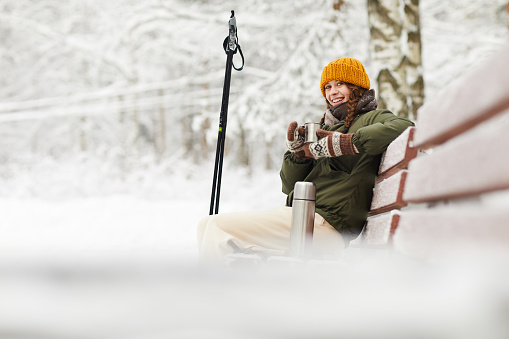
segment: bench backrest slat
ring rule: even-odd
[[[400,172],[378,183],[374,189],[372,202],[370,210],[371,215],[382,213],[397,208],[405,207],[407,204],[403,199],[403,194],[405,187],[405,183],[407,174],[407,170],[401,170]]]
[[[400,216],[396,210],[389,212],[371,217],[367,221],[367,222],[359,239],[363,247],[383,247],[390,245],[392,236],[396,228],[397,228]]]
[[[417,148],[410,147],[415,131],[415,127],[409,127],[389,145],[385,152],[383,153],[378,174],[378,181],[379,181],[392,175],[401,169],[406,168],[411,160],[417,156]]]
[[[500,117],[504,119],[496,119],[492,122],[470,131],[441,146],[435,148],[430,155],[424,155],[415,159],[410,163],[408,176],[403,197],[406,201],[415,203],[420,202],[426,202],[471,196],[486,192],[509,188],[509,109],[506,114]]]
[[[484,62],[481,67],[471,72],[459,82],[449,87],[435,98],[429,99],[420,109],[418,113],[418,122],[414,140],[415,148],[426,149],[438,145],[490,118],[504,111],[509,105],[509,43],[494,56]]]
[[[509,219],[509,210],[498,208],[489,208],[478,206],[474,208],[441,208],[407,211],[401,214],[398,227],[392,239],[394,248],[399,252],[408,255],[424,258],[437,258],[447,254],[457,255],[462,251],[467,251],[472,254],[475,250],[485,255],[494,254],[509,258],[509,227],[506,227]]]

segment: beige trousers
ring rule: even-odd
[[[222,262],[225,255],[238,251],[263,253],[269,255],[285,255],[289,248],[292,214],[292,207],[282,207],[276,209],[261,211],[219,214],[206,217],[198,224],[198,243],[201,262]],[[313,237],[313,257],[319,259],[339,259],[345,247],[344,241],[339,232],[335,229],[319,214],[315,214]]]

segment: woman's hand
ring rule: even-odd
[[[347,134],[319,129],[316,133],[319,138],[318,142],[306,144],[303,145],[304,156],[307,158],[311,158],[316,159],[324,157],[337,157],[346,154],[357,154],[358,151],[352,142],[352,138],[353,134]]]
[[[293,153],[299,152],[302,151],[302,146],[304,143],[304,138],[305,132],[303,127],[301,126],[299,127],[297,122],[295,121],[291,123],[290,124],[287,131],[287,133],[286,144],[289,150]]]

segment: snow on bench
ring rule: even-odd
[[[439,96],[425,103],[418,112],[417,130],[414,142],[415,147],[422,149],[427,149],[441,144],[459,135],[483,122],[501,113],[509,107],[509,44],[503,47],[499,52],[490,59],[485,61],[482,66],[467,75],[460,81],[441,92]]]
[[[506,154],[509,146],[509,73],[509,45],[506,45],[501,51],[457,83],[448,87],[437,97],[424,104],[419,111],[416,127],[408,129],[389,145],[381,160],[377,183],[374,189],[370,215],[360,236],[351,243],[351,247],[392,249],[397,252],[422,258],[429,258],[468,248],[484,254],[495,253],[509,260],[509,158]],[[499,194],[499,198],[489,199],[492,192]]]
[[[382,156],[377,180],[374,189],[372,202],[368,219],[362,232],[358,238],[351,243],[351,246],[370,247],[385,247],[390,245],[392,236],[399,223],[399,209],[408,205],[403,198],[407,173],[406,169],[410,161],[416,157],[418,151],[411,144],[415,131],[415,127],[409,127],[397,138],[392,142]]]
[[[399,252],[423,258],[457,255],[467,250],[479,257],[486,255],[507,261],[509,257],[509,158],[507,154],[509,145],[509,68],[509,43],[490,59],[455,85],[421,108],[413,145],[422,150],[432,148],[432,152],[418,157],[410,163],[408,176],[403,197],[413,208],[402,212],[398,228],[394,235],[394,248]]]
[[[509,66],[509,44],[495,55],[456,84],[448,87],[437,97],[424,104],[419,111],[415,129],[408,130],[389,146],[380,166],[379,179],[375,187],[370,216],[359,238],[352,242],[353,246],[390,248],[399,253],[426,259],[444,256],[456,256],[467,251],[477,254],[495,256],[504,260],[509,259],[509,136]],[[411,150],[410,162],[402,161],[400,165],[391,165],[388,159],[395,152],[399,158]],[[400,170],[408,165],[408,170]]]

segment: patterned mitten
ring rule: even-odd
[[[336,157],[348,154],[357,154],[358,151],[352,141],[353,133],[345,134],[338,132],[328,131],[319,129],[316,133],[319,138],[318,142],[306,144],[302,147],[306,158],[311,158],[316,159],[324,157]]]
[[[295,121],[291,123],[290,124],[287,131],[287,135],[286,144],[289,150],[294,153],[297,152],[302,151],[302,146],[304,143],[304,138],[305,132],[303,127],[302,126],[298,127],[298,123]]]

